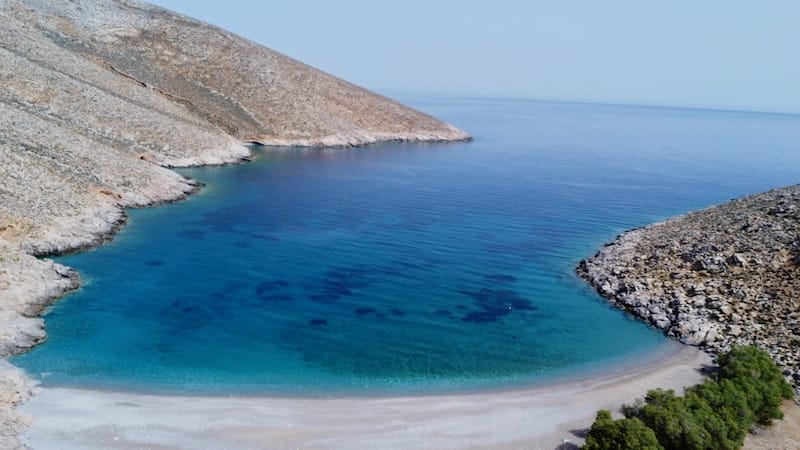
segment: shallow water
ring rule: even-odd
[[[51,385],[196,393],[318,395],[418,393],[520,386],[589,372],[663,350],[668,341],[657,332],[611,308],[572,273],[576,263],[623,230],[742,195],[798,182],[800,117],[787,115],[500,100],[444,98],[429,100],[406,98],[409,103],[474,133],[475,142],[447,144],[395,144],[336,150],[260,149],[254,162],[234,167],[204,168],[181,171],[207,184],[200,194],[182,203],[131,212],[130,224],[107,246],[59,259],[82,272],[84,288],[60,301],[46,314],[49,342],[13,361]]]

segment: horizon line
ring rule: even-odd
[[[610,100],[571,99],[547,98],[526,95],[516,96],[508,94],[441,92],[400,88],[389,88],[379,89],[366,88],[381,95],[389,96],[393,94],[427,95],[441,97],[468,99],[486,99],[548,103],[595,105],[663,109],[674,109],[721,112],[748,114],[763,114],[789,116],[800,116],[800,109],[795,111],[787,110],[776,110],[760,109],[756,107],[745,107],[701,105],[668,104],[650,103],[640,103]]]

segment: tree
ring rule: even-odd
[[[783,415],[780,410],[780,406],[783,400],[792,398],[793,393],[791,387],[783,378],[779,369],[767,353],[753,346],[735,346],[727,353],[720,355],[718,360],[719,370],[716,376],[717,380],[730,380],[744,393],[748,404],[755,415],[756,420],[760,423],[767,424],[773,419],[782,419]]]
[[[676,396],[673,390],[654,389],[648,392],[643,400],[639,399],[632,405],[623,405],[622,410],[626,418],[615,422],[608,411],[599,411],[586,440],[585,449],[594,450],[662,448],[666,450],[735,450],[740,448],[751,425],[756,422],[767,423],[772,419],[782,417],[780,406],[783,400],[791,398],[793,391],[767,353],[752,347],[735,347],[718,358],[719,371],[704,383],[687,389],[683,397]]]
[[[608,410],[602,410],[597,413],[596,419],[587,435],[584,450],[616,450],[620,449],[637,450],[663,450],[654,433],[637,418],[627,418],[615,421]]]
[[[723,421],[726,425],[728,430],[727,438],[733,446],[729,448],[741,448],[750,425],[756,422],[755,415],[747,402],[745,393],[731,380],[724,379],[719,381],[708,380],[701,384],[687,389],[687,396],[694,395],[704,399],[708,405]]]
[[[684,398],[675,396],[674,391],[670,390],[666,391],[659,389],[649,391],[645,399],[645,405],[640,409],[637,417],[647,426],[653,430],[660,444],[667,450],[711,450],[715,448],[711,438],[712,433],[705,428],[704,422],[708,418],[695,415]]]

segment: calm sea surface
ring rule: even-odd
[[[194,169],[181,172],[206,184],[201,193],[182,203],[131,212],[129,224],[109,245],[58,260],[80,270],[86,286],[58,302],[47,315],[48,342],[14,361],[47,384],[133,390],[227,394],[328,395],[415,393],[513,387],[586,374],[663,351],[672,344],[657,332],[611,308],[572,273],[576,263],[621,231],[736,197],[800,181],[800,116],[696,110],[458,98],[405,98],[407,102],[473,133],[475,142],[436,145],[398,144],[335,150],[259,149],[254,163],[231,167]]]

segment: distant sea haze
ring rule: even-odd
[[[86,286],[58,302],[46,316],[49,341],[13,361],[49,385],[181,393],[252,393],[298,395],[409,394],[514,387],[585,375],[657,353],[672,344],[658,332],[612,308],[573,274],[574,265],[621,231],[746,194],[798,182],[800,116],[699,110],[456,98],[428,100],[407,97],[406,102],[471,132],[475,142],[444,144],[392,144],[337,150],[260,149],[253,163],[232,167],[210,167],[182,171],[205,184],[201,193],[180,204],[130,211],[130,222],[112,243],[59,260],[80,270]]]

